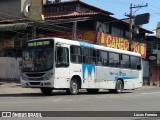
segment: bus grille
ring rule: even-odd
[[[29,82],[31,86],[32,85],[40,85],[40,82]]]
[[[27,73],[25,74],[29,77],[40,77],[44,75],[46,73]]]
[[[39,81],[43,80],[42,76],[41,78],[27,78],[30,80],[35,81]]]

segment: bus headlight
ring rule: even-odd
[[[46,74],[45,79],[48,80],[51,78],[51,73],[47,73],[49,74]]]
[[[22,80],[28,80],[28,77],[24,74],[21,75]]]

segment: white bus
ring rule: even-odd
[[[116,49],[98,45],[90,44],[85,42],[75,41],[65,39],[57,38],[42,38],[38,39],[30,40],[24,43],[23,56],[21,72],[21,86],[31,88],[40,88],[43,94],[47,95],[51,94],[53,89],[64,89],[68,94],[75,95],[79,92],[79,89],[86,89],[88,93],[97,93],[101,89],[107,89],[111,92],[121,93],[124,89],[133,89],[138,88],[142,86],[142,62],[141,55],[138,53]]]

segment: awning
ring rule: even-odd
[[[15,24],[0,24],[0,31],[14,31],[17,30],[15,31],[24,30],[27,28],[28,24],[26,23],[17,23]]]

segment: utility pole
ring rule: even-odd
[[[72,40],[77,40],[77,36],[76,38],[77,34],[77,21],[75,21],[73,22],[72,33]]]
[[[32,39],[35,39],[36,37],[36,26],[35,21],[32,28]]]
[[[136,17],[134,16],[133,15],[132,9],[135,8],[140,8],[138,10],[143,7],[147,7],[148,6],[147,2],[146,5],[139,5],[138,3],[137,7],[135,4],[133,7],[131,2],[130,7],[130,14],[128,15],[124,15],[130,18],[129,25],[130,25],[129,28],[129,35],[130,39],[129,40],[129,51],[131,51],[132,39],[133,28],[132,30],[133,26],[132,28],[133,25],[132,20],[134,20],[132,19]]]
[[[132,21],[133,17],[132,12],[132,2],[130,5],[130,17],[129,15],[130,19],[129,26],[130,24],[129,31],[129,39],[130,37],[129,42],[129,51],[131,51],[132,39]]]

